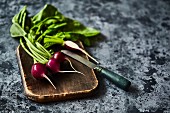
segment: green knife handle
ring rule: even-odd
[[[93,68],[98,72],[104,77],[108,79],[113,82],[116,86],[126,91],[128,91],[129,88],[131,84],[131,82],[125,78],[111,71],[109,71],[109,70],[102,67],[98,67],[100,66]]]

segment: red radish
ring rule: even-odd
[[[59,72],[60,70],[60,63],[58,62],[53,58],[52,58],[47,62],[46,66],[55,73]]]
[[[55,73],[59,73],[58,72],[62,73],[69,72],[69,73],[74,72],[79,73],[84,75],[84,74],[76,70],[72,65],[71,61],[67,58],[66,58],[64,54],[60,52],[56,52],[51,59],[47,62],[46,66]],[[71,68],[75,71],[61,71],[60,68],[60,63],[65,61],[66,59],[70,64]]]
[[[36,64],[32,65],[31,73],[34,78],[39,79],[43,79],[44,78],[48,80],[55,89],[56,89],[56,88],[49,78],[46,76],[47,71],[45,65],[40,63],[34,63]]]
[[[66,61],[66,59],[65,55],[61,52],[55,52],[53,56],[53,58],[57,60],[59,62],[63,62],[65,59]]]
[[[71,68],[77,72],[78,72],[73,66],[70,60],[67,58],[65,56],[62,52],[57,52],[55,53],[54,53],[53,57],[57,62],[61,62],[60,63],[65,61],[66,59],[70,64]]]
[[[65,41],[64,43],[64,47],[70,50],[78,50],[85,54],[93,60],[98,64],[100,63],[94,58],[90,55],[84,50],[77,45],[77,44],[73,42],[68,40],[69,41]]]

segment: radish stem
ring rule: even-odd
[[[29,55],[35,59],[35,60],[40,61],[40,60],[27,50],[26,47],[25,48],[23,41],[22,43],[22,38],[20,38],[20,43],[22,47]]]
[[[32,49],[35,49],[33,50],[40,54],[44,56],[46,56],[46,54],[35,47],[30,41],[31,40],[29,40],[24,36],[25,41],[27,42]]]
[[[48,62],[48,60],[34,51],[34,49],[33,51],[27,42],[27,45],[31,52],[35,55],[36,55],[36,58],[40,60],[38,61],[43,64],[46,64],[44,63]]]
[[[35,42],[36,46],[40,48],[39,49],[41,48],[42,51],[48,54],[48,55],[50,59],[51,55],[39,42]]]

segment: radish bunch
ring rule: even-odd
[[[53,56],[47,63],[46,65],[52,72],[57,73],[68,73],[66,72],[70,73],[75,72],[75,73],[79,73],[83,75],[84,75],[84,74],[76,70],[73,66],[71,62],[68,58],[66,58],[64,54],[60,52],[56,52]],[[60,68],[60,64],[65,61],[66,59],[70,64],[71,68],[75,71],[61,71]]]
[[[38,79],[45,78],[55,87],[47,76],[47,68],[49,68],[53,73],[57,73],[74,72],[84,75],[84,74],[74,69],[72,65],[71,61],[62,54],[60,52],[58,53],[53,54],[53,49],[52,51],[50,50],[53,45],[59,45],[65,48],[66,49],[79,51],[85,54],[90,58],[97,63],[98,63],[96,59],[95,59],[86,52],[75,43],[71,41],[79,41],[79,40],[85,45],[89,46],[91,45],[90,41],[90,37],[96,36],[97,35],[101,33],[98,30],[88,27],[85,26],[76,20],[71,19],[65,16],[55,7],[49,4],[46,4],[37,14],[33,15],[30,16],[26,6],[23,7],[12,19],[12,25],[10,29],[11,36],[15,38],[20,40],[20,43],[23,49],[32,57],[34,61],[34,66],[33,64],[31,72],[33,76],[33,77]],[[60,68],[60,63],[65,62],[63,61],[67,61],[69,62],[71,67],[74,71],[61,71]]]
[[[47,74],[47,68],[51,70],[54,73],[68,73],[66,72],[71,73],[79,73],[83,75],[84,75],[84,74],[76,70],[72,65],[71,61],[67,58],[66,58],[64,54],[60,52],[56,52],[51,59],[49,59],[47,63],[45,64],[47,65],[40,63],[34,63],[33,67],[32,65],[31,73],[34,78],[38,79],[42,79],[44,78],[48,80],[52,86],[56,89],[56,88],[52,82],[51,81],[46,74]],[[61,71],[60,68],[60,64],[65,61],[66,59],[70,64],[70,65],[74,71]]]
[[[46,79],[50,82],[55,89],[57,89],[56,88],[50,80],[46,74],[47,74],[47,68],[51,70],[54,73],[78,73],[84,75],[84,74],[76,70],[73,66],[71,62],[68,58],[64,57],[66,56],[60,52],[56,52],[52,57],[52,54],[45,48],[39,43],[37,42],[34,44],[29,41],[25,36],[23,36],[25,40],[27,47],[25,47],[25,45],[21,37],[20,39],[20,43],[24,50],[32,57],[33,57],[34,61],[34,65],[32,67],[31,73],[34,78],[39,79],[45,78]],[[90,57],[90,56],[86,51],[82,49],[75,43],[71,41],[66,41],[64,42],[64,46],[66,49],[73,50],[78,50],[85,54],[98,63],[94,58]],[[67,61],[68,61],[71,67],[74,71],[61,71],[60,68],[60,64],[66,60]],[[22,36],[22,33],[19,34]]]

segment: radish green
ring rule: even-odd
[[[51,60],[54,53],[52,49],[50,48],[54,45],[59,45],[66,48],[67,49],[72,48],[69,50],[74,50],[72,49],[78,50],[84,53],[90,57],[92,59],[97,62],[95,59],[90,56],[87,52],[82,49],[75,43],[72,41],[78,41],[80,40],[85,46],[89,46],[91,45],[90,38],[99,34],[101,33],[96,29],[84,26],[84,25],[77,21],[64,16],[57,8],[49,4],[46,4],[38,13],[32,16],[29,16],[29,11],[28,13],[27,8],[25,5],[19,12],[19,13],[14,16],[12,20],[12,24],[10,30],[11,36],[15,38],[20,40],[20,43],[24,50],[33,58],[34,62],[35,63],[39,63],[43,65],[45,64],[47,65]],[[73,67],[71,63],[68,59],[64,60],[68,60],[72,68],[76,71]],[[52,63],[56,63],[53,60],[52,61]]]

